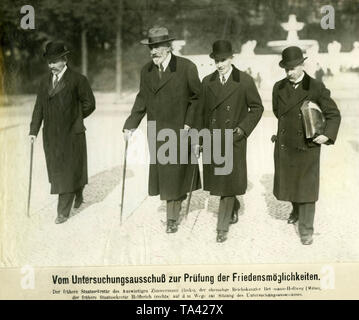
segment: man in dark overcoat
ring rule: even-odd
[[[220,201],[217,224],[217,242],[225,242],[230,224],[238,222],[238,212],[240,204],[235,195],[243,195],[247,188],[247,175],[246,152],[247,139],[259,121],[263,112],[262,102],[254,81],[251,76],[239,70],[232,64],[233,54],[231,43],[225,40],[219,40],[213,43],[213,52],[209,55],[215,62],[217,70],[203,79],[200,103],[203,113],[203,127],[210,130],[212,138],[212,145],[213,153],[220,149],[223,156],[225,140],[225,129],[230,129],[233,136],[233,170],[228,174],[216,175],[215,169],[223,166],[213,162],[203,165],[204,190],[210,191],[211,195],[220,196]],[[221,146],[217,145],[213,138],[213,129],[219,129],[221,134]]]
[[[64,223],[68,218],[75,198],[74,207],[79,208],[83,200],[83,188],[88,183],[87,164],[87,154],[84,119],[95,110],[95,98],[86,77],[76,72],[67,66],[67,56],[69,52],[64,44],[58,40],[47,44],[45,50],[44,57],[47,61],[50,71],[41,81],[30,125],[30,136],[34,141],[43,122],[43,142],[49,181],[51,185],[51,194],[59,194],[58,201],[56,223]]]
[[[293,46],[285,49],[282,53],[282,59],[278,65],[286,70],[287,77],[277,82],[273,89],[273,111],[278,120],[278,128],[277,135],[273,137],[275,141],[274,160],[275,165],[274,186],[274,195],[279,200],[292,202],[293,210],[287,223],[295,223],[299,220],[298,228],[302,244],[309,245],[313,242],[315,203],[318,199],[319,187],[320,150],[322,144],[333,145],[336,139],[341,119],[340,113],[336,104],[330,96],[330,92],[322,82],[312,78],[304,72],[304,58],[300,48]],[[300,108],[305,100],[311,101],[318,105],[326,121],[324,132],[313,139],[306,139],[304,130],[303,117]]]
[[[177,163],[164,163],[155,158],[151,160],[149,175],[149,196],[160,195],[160,200],[166,200],[167,206],[167,233],[173,233],[177,231],[181,204],[190,190],[192,177],[194,170],[198,170],[198,164],[190,164],[180,163],[180,148],[179,141],[182,131],[195,127],[195,110],[200,89],[200,82],[195,64],[184,58],[176,56],[171,53],[171,43],[174,39],[170,37],[167,29],[163,27],[155,27],[149,30],[148,39],[142,40],[141,43],[149,46],[152,61],[148,62],[141,70],[140,88],[130,115],[124,125],[124,134],[125,140],[129,139],[132,133],[139,125],[143,117],[147,115],[148,126],[155,124],[156,138],[158,132],[163,129],[171,129],[176,133],[177,145]],[[155,145],[156,153],[164,143],[160,141],[149,141],[150,145]],[[200,188],[200,181],[197,177],[193,190]],[[148,134],[148,139],[153,139]]]

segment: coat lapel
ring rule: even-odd
[[[279,93],[278,91],[279,96],[284,102],[284,108],[282,108],[279,112],[279,116],[280,116],[286,113],[294,107],[300,103],[306,98],[308,97],[310,85],[310,78],[305,72],[305,75],[302,81],[301,88],[298,88],[294,90],[291,87],[289,80],[286,79],[282,80],[282,82],[279,87]]]
[[[52,96],[52,94],[54,90],[52,82],[52,73],[50,73],[48,77],[47,86],[47,91],[49,96]]]
[[[53,88],[52,79],[52,74],[50,74],[48,86],[48,93],[51,98],[63,90],[66,86],[66,80],[69,73],[69,69],[67,69],[58,83],[55,88]]]
[[[156,93],[162,88],[174,77],[177,67],[177,59],[175,55],[171,54],[171,59],[169,64],[166,70],[163,74],[161,80],[160,78],[159,84],[155,92]]]
[[[215,102],[217,100],[220,94],[220,92],[222,88],[222,86],[219,80],[219,78],[218,71],[215,71],[212,75],[209,82],[209,85],[208,85],[212,92],[215,98]]]
[[[213,109],[217,107],[226,99],[231,95],[238,89],[238,85],[240,81],[240,74],[238,69],[233,66],[232,65],[233,69],[232,72],[225,85],[222,85],[219,80],[219,76],[217,71],[213,74],[210,82],[211,82],[215,82],[211,85],[211,83],[210,83],[210,87],[215,94],[216,96],[216,100],[215,104],[210,108]],[[214,79],[215,75],[216,79]],[[213,77],[213,81],[212,80]]]
[[[148,68],[148,72],[145,78],[145,82],[148,88],[153,92],[155,92],[157,88],[159,81],[158,70],[154,63],[152,62],[151,62]]]

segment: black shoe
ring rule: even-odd
[[[227,232],[225,231],[219,231],[217,232],[217,236],[216,240],[218,243],[222,243],[227,240]]]
[[[311,245],[313,243],[313,239],[312,236],[309,236],[301,238],[301,243],[304,245]]]
[[[69,218],[62,215],[60,215],[56,218],[55,222],[56,224],[60,224],[66,222],[68,219]]]
[[[83,197],[82,195],[80,196],[75,198],[74,204],[74,208],[76,209],[79,208],[84,201],[83,202]]]
[[[178,229],[178,228],[177,224],[175,220],[169,220],[167,221],[167,225],[166,232],[169,233],[176,233]]]
[[[288,224],[295,224],[298,220],[298,216],[293,214],[294,213],[291,213],[287,221]]]
[[[231,219],[230,224],[234,224],[238,222],[238,212],[240,208],[240,202],[236,199]]]

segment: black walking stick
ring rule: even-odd
[[[30,165],[29,182],[28,193],[27,210],[27,216],[30,217],[30,207],[31,191],[32,179],[32,175],[33,157],[33,152],[34,138],[31,138],[31,142],[30,159]]]
[[[121,204],[120,221],[120,225],[122,225],[123,210],[124,198],[125,183],[126,173],[126,168],[127,160],[126,162],[127,156],[128,140],[126,140],[125,145],[124,161],[123,170],[122,192],[121,199]]]
[[[186,208],[185,217],[187,219],[191,199],[193,190],[194,189],[194,185],[197,179],[197,168],[198,167],[194,166],[194,171],[192,175],[191,187],[190,190],[187,204]],[[198,169],[199,171],[199,168]]]

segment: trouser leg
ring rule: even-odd
[[[58,216],[60,216],[69,217],[69,216],[74,198],[75,198],[75,192],[70,192],[72,193],[67,193],[59,194],[58,201],[57,212]]]
[[[85,186],[81,187],[77,190],[76,189],[75,195],[75,199],[74,208],[76,208],[76,209],[80,207],[83,202],[83,191],[84,187]]]
[[[173,220],[177,222],[179,218],[179,216],[181,209],[182,201],[186,199],[186,195],[174,200],[167,200],[166,207],[167,217],[167,221],[169,220]]]
[[[298,205],[299,207],[299,203],[292,202],[292,205],[293,209],[291,213],[291,217],[296,218],[298,219],[299,215],[299,211],[297,210],[299,210]]]
[[[311,202],[313,203],[298,203],[299,221],[299,233],[301,237],[302,238],[312,237],[314,230],[314,224],[315,206],[315,202]]]
[[[239,210],[240,208],[240,203],[236,196],[234,196],[234,205],[233,210]]]
[[[76,191],[75,196],[77,198],[81,198],[82,200],[83,196],[83,193],[84,187],[85,186],[81,187]]]
[[[217,231],[228,231],[230,222],[232,217],[232,215],[236,201],[236,197],[234,196],[221,196],[220,201],[218,216],[217,223]]]

